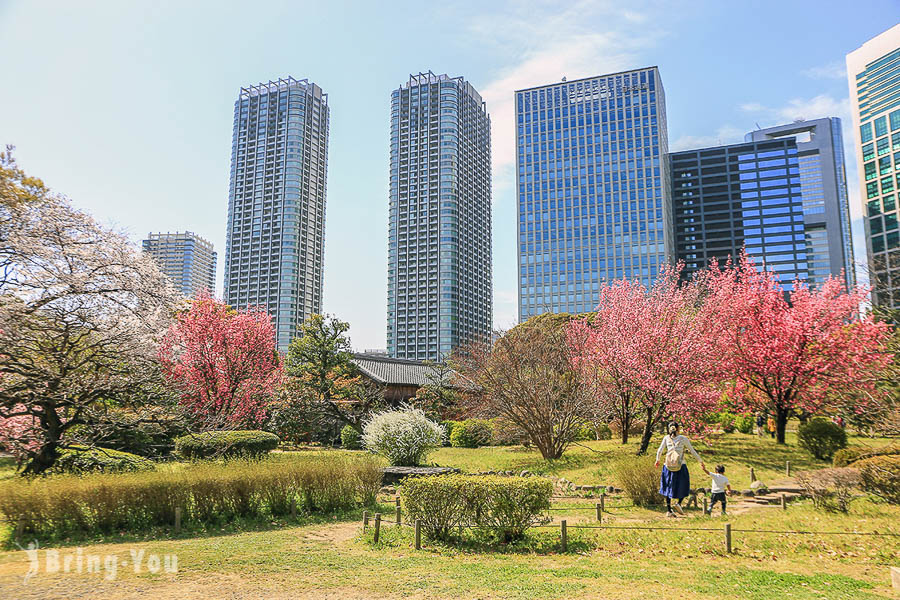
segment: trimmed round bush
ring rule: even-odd
[[[358,450],[362,448],[362,434],[350,425],[345,425],[341,431],[341,444],[344,449]]]
[[[857,461],[853,464],[853,468],[859,470],[862,480],[862,486],[864,490],[880,497],[892,504],[900,504],[900,455],[889,455],[887,456],[876,456]]]
[[[53,466],[47,472],[51,474],[58,474],[117,473],[153,470],[155,466],[153,462],[143,457],[131,453],[103,448],[90,448],[82,446],[75,446],[60,450],[59,456]]]
[[[434,538],[446,538],[460,525],[472,525],[488,527],[504,541],[521,538],[527,528],[535,524],[543,512],[550,508],[550,502],[553,488],[549,480],[536,477],[523,478],[492,476],[477,476],[453,474],[405,479],[398,492],[409,520],[420,520],[427,535]]]
[[[182,436],[175,439],[176,453],[189,460],[213,458],[258,458],[263,457],[278,446],[279,438],[274,434],[268,432],[256,430],[237,430],[233,431],[212,431]]]
[[[798,429],[798,444],[805,449],[816,458],[822,460],[831,460],[837,450],[847,447],[847,436],[845,430],[836,424],[823,418],[814,418],[800,425]]]
[[[724,410],[723,412],[719,413],[717,421],[723,432],[728,433],[733,433],[737,427],[735,421],[737,416],[732,413]]]
[[[362,437],[363,447],[372,452],[386,457],[392,466],[418,466],[430,451],[441,446],[444,433],[440,425],[428,419],[422,410],[410,407],[400,409],[380,412],[373,415],[365,424]]]
[[[748,413],[746,414],[741,414],[736,416],[734,422],[735,427],[740,433],[747,434],[752,434],[755,423],[755,418],[753,414]]]
[[[475,448],[490,444],[493,436],[493,427],[490,421],[475,419],[467,419],[454,427],[450,437],[450,443],[452,447]]]

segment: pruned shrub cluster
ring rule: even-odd
[[[449,437],[451,447],[474,448],[490,445],[492,442],[494,432],[492,422],[487,420],[477,419],[467,419],[454,425]]]
[[[822,460],[831,460],[835,452],[847,446],[847,435],[845,429],[826,419],[818,417],[801,424],[798,429],[798,444],[805,449],[816,458]]]
[[[888,455],[886,456],[875,456],[858,461],[853,464],[854,468],[858,469],[861,475],[863,489],[868,492],[880,497],[892,504],[900,504],[900,455]]]
[[[749,413],[736,415],[734,421],[735,427],[740,433],[747,434],[751,434],[753,431],[755,423],[755,418],[753,414]]]
[[[411,478],[404,481],[399,490],[404,511],[410,520],[420,520],[427,535],[433,538],[447,539],[456,527],[463,525],[486,527],[499,538],[506,541],[522,537],[527,529],[538,522],[542,514],[549,508],[553,488],[550,481],[540,478],[515,478],[495,476],[475,476],[455,474],[429,477]]]
[[[290,514],[292,499],[299,511],[308,513],[331,512],[371,504],[380,488],[382,473],[376,459],[365,456],[353,457],[333,456],[231,463],[197,462],[182,469],[110,475],[100,474],[86,477],[64,476],[42,479],[9,481],[0,486],[0,510],[6,519],[14,523],[23,518],[27,531],[37,534],[65,534],[71,532],[95,532],[134,531],[173,524],[175,507],[181,507],[185,527],[221,524],[237,518],[271,518]]]
[[[429,452],[442,445],[444,431],[438,424],[428,418],[422,410],[410,407],[376,413],[365,423],[362,439],[363,446],[369,451],[386,457],[392,466],[417,466],[423,461]]]
[[[831,511],[848,512],[849,504],[853,497],[854,491],[862,484],[861,473],[856,468],[830,468],[799,473],[797,479],[799,484],[806,494],[812,499],[814,506]]]
[[[877,456],[885,456],[900,455],[900,444],[894,444],[880,448],[875,448],[859,446],[853,446],[844,448],[835,452],[833,459],[833,467],[843,467],[848,466],[859,460]]]
[[[357,450],[362,449],[362,434],[356,429],[350,425],[345,425],[341,430],[341,445],[344,449]]]
[[[106,473],[117,473],[153,470],[155,466],[151,460],[134,454],[103,448],[96,448],[80,446],[75,446],[60,450],[58,458],[47,474],[71,474]]]
[[[653,458],[632,456],[620,459],[612,464],[613,475],[626,494],[636,506],[646,506],[658,504],[661,498],[659,491],[660,478],[659,471],[655,468]]]
[[[279,439],[276,435],[268,432],[255,430],[236,430],[234,431],[211,431],[187,435],[176,438],[175,443],[176,453],[189,460],[215,458],[260,458],[278,447]]]
[[[733,433],[736,428],[736,415],[728,411],[724,411],[717,414],[717,423],[724,433]]]

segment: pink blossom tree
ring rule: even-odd
[[[569,327],[568,341],[573,351],[573,366],[592,382],[597,401],[621,419],[626,419],[630,410],[646,419],[638,454],[646,453],[653,431],[663,419],[673,417],[681,420],[687,430],[703,428],[703,416],[715,409],[720,394],[721,373],[718,367],[718,339],[712,323],[701,309],[702,290],[695,284],[679,285],[677,268],[663,271],[653,288],[648,289],[639,283],[623,280],[605,286],[601,291],[596,317],[573,322]],[[623,444],[628,440],[623,433]]]
[[[275,343],[275,334],[271,319],[263,309],[235,311],[225,304],[208,296],[195,299],[188,310],[179,315],[160,344],[159,357],[166,377],[179,391],[182,404],[192,415],[200,429],[256,426],[267,417],[267,409],[282,381],[283,369]]]
[[[747,409],[768,411],[775,416],[778,443],[784,444],[787,420],[801,411],[815,413],[838,398],[847,412],[866,411],[866,402],[879,392],[871,375],[891,364],[892,354],[887,346],[892,326],[859,313],[866,300],[866,290],[860,287],[847,291],[840,278],[830,278],[813,291],[803,282],[794,282],[790,291],[782,287],[772,272],[759,269],[745,254],[738,262],[721,267],[715,263],[698,277],[706,293],[704,311],[721,337],[722,347],[720,367],[732,374],[734,395]]]

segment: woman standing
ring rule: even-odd
[[[657,452],[655,466],[659,467],[661,454],[666,450],[665,463],[662,469],[659,493],[666,497],[667,516],[674,517],[672,499],[676,499],[675,511],[683,515],[684,513],[681,506],[682,500],[690,493],[690,477],[687,467],[684,463],[684,453],[687,449],[701,465],[703,472],[707,471],[704,463],[693,447],[689,439],[685,436],[679,434],[679,423],[672,421],[667,428],[668,434],[664,437]]]

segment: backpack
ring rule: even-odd
[[[671,472],[675,472],[680,470],[681,466],[681,462],[679,454],[674,447],[668,451],[665,457],[665,465],[667,469]]]

